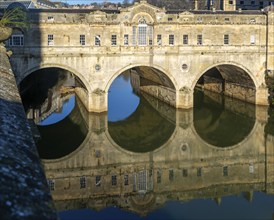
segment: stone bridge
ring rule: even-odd
[[[109,203],[144,215],[162,205],[169,200],[175,200],[186,201],[197,198],[214,198],[219,204],[222,196],[249,192],[252,200],[252,191],[263,191],[274,195],[274,159],[274,153],[273,136],[263,134],[267,120],[267,107],[256,107],[253,123],[248,132],[241,140],[226,147],[218,147],[209,142],[199,134],[198,127],[193,122],[193,110],[188,110],[172,112],[168,110],[175,111],[174,108],[166,107],[157,100],[151,101],[148,96],[148,101],[152,106],[157,106],[158,114],[173,124],[173,130],[163,143],[150,151],[135,151],[125,146],[118,145],[111,130],[111,124],[107,122],[107,114],[89,114],[80,102],[71,114],[68,120],[80,125],[82,132],[84,123],[86,127],[86,136],[79,145],[70,152],[57,158],[43,160],[43,164],[57,209],[61,210],[88,207],[96,210],[105,208]],[[228,100],[225,106],[230,111],[237,111],[238,114],[250,112],[249,108],[236,104],[237,108],[231,108]],[[136,112],[145,110],[136,109]]]
[[[84,88],[77,88],[77,94],[89,111],[98,112],[108,111],[108,91],[114,79],[120,74],[127,70],[132,69],[136,70],[144,80],[140,86],[147,92],[155,96],[162,94],[164,100],[177,108],[193,108],[193,91],[198,82],[203,84],[204,88],[210,90],[260,105],[268,105],[268,91],[265,81],[265,75],[274,72],[274,11],[197,11],[170,11],[152,6],[143,0],[132,6],[118,10],[104,10],[100,11],[84,10],[30,10],[28,14],[30,21],[30,28],[26,30],[15,29],[8,43],[13,52],[11,59],[12,66],[16,76],[18,84],[30,74],[39,69],[57,67],[70,71],[80,80]]]

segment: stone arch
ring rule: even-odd
[[[89,82],[88,81],[83,75],[73,68],[70,67],[65,65],[54,63],[46,64],[48,63],[42,63],[44,64],[40,64],[28,69],[28,70],[24,72],[18,80],[17,82],[18,86],[23,80],[24,79],[29,75],[34,72],[41,69],[52,68],[60,68],[69,71],[79,78],[82,82],[89,93],[93,92]]]
[[[148,13],[144,12],[140,12],[136,14],[135,14],[132,19],[132,23],[134,24],[138,24],[140,20],[140,19],[144,18],[146,21],[146,23],[152,25],[154,23],[154,19],[153,16],[152,16]]]
[[[127,70],[128,70],[135,67],[141,67],[141,66],[154,68],[160,71],[166,76],[167,76],[172,83],[175,88],[176,92],[177,91],[179,90],[179,86],[176,80],[170,72],[158,65],[150,65],[142,63],[137,63],[139,64],[131,64],[124,67],[120,69],[113,74],[111,76],[108,80],[105,86],[104,87],[104,91],[108,92],[111,85],[116,78],[121,74]]]
[[[247,75],[247,76],[251,78],[251,79],[254,84],[255,88],[257,88],[259,87],[259,83],[252,73],[248,68],[243,65],[236,62],[219,62],[221,63],[216,63],[207,67],[207,68],[202,71],[200,72],[202,73],[197,74],[191,86],[191,90],[193,90],[197,83],[200,78],[208,71],[214,68],[214,67],[225,66],[225,65],[230,66],[228,65],[233,66],[244,71]]]

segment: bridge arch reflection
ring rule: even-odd
[[[245,139],[251,134],[254,129],[256,122],[256,109],[254,105],[242,102],[242,101],[234,99],[227,97],[223,97],[213,92],[207,91],[202,92],[200,91],[195,91],[195,108],[193,109],[194,115],[193,132],[197,133],[197,137],[205,141],[209,146],[223,148],[231,147],[240,146]]]

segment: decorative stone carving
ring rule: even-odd
[[[181,92],[185,94],[190,94],[191,93],[191,89],[186,86],[185,86],[181,88],[180,91]]]

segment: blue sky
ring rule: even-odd
[[[123,2],[123,0],[60,0],[63,2],[67,2],[69,4],[88,4],[96,2],[99,3],[107,2],[111,2],[116,3]],[[50,0],[53,1],[61,1],[59,0]]]

